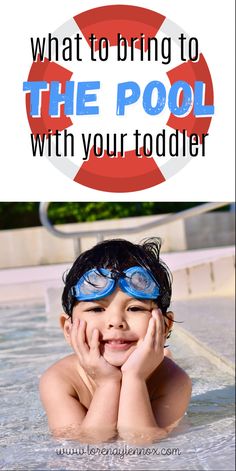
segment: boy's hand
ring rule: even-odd
[[[120,370],[116,367],[109,364],[100,353],[99,344],[99,333],[98,329],[94,329],[92,335],[91,341],[89,346],[86,340],[86,321],[81,320],[77,320],[73,322],[71,330],[71,340],[72,346],[79,359],[81,365],[84,369],[94,380],[97,385],[105,384],[103,382],[114,381],[121,381],[121,374]]]
[[[131,354],[121,368],[122,374],[127,374],[132,375],[141,379],[146,380],[150,375],[160,364],[164,358],[164,345],[165,341],[164,332],[164,321],[162,313],[160,309],[153,309],[152,316],[149,321],[147,332],[144,338],[134,351]]]

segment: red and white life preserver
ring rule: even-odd
[[[134,150],[127,151],[124,159],[111,159],[105,154],[102,159],[98,159],[91,148],[89,160],[77,165],[69,159],[49,157],[50,162],[70,178],[82,185],[98,190],[113,192],[131,192],[150,188],[163,182],[178,172],[190,161],[191,157],[187,156],[169,160],[164,163],[153,158],[137,158]],[[95,8],[79,14],[60,27],[53,35],[61,38],[66,36],[71,37],[79,31],[85,41],[89,42],[89,37],[93,32],[98,39],[105,36],[109,41],[110,45],[116,47],[117,31],[128,39],[142,33],[147,37],[154,37],[161,33],[172,38],[177,45],[177,39],[183,30],[178,26],[157,12],[135,6],[121,5],[114,5]],[[206,82],[206,103],[213,103],[213,88],[211,75],[204,57],[201,53],[198,62],[187,61],[169,69],[166,74],[170,83],[180,80],[184,80],[193,86],[194,82],[200,80]],[[28,118],[32,134],[48,133],[49,128],[52,132],[61,131],[74,125],[72,119],[64,114],[62,106],[60,117],[55,118],[48,115],[49,92],[44,92],[41,116],[38,118],[30,116],[30,105],[28,93],[26,97],[26,103]],[[46,59],[42,62],[38,61],[33,63],[28,76],[28,81],[60,81],[62,85],[62,91],[66,81],[71,79],[73,72],[55,62]],[[199,135],[208,131],[211,121],[211,117],[195,117],[192,112],[187,116],[180,119],[171,114],[164,126],[181,131],[185,129],[188,135],[195,133]],[[84,67],[79,62],[78,67]]]

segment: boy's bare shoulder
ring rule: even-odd
[[[82,388],[80,388],[80,377],[76,369],[75,355],[70,355],[58,361],[46,370],[41,377],[39,387],[41,402],[47,414],[49,426],[50,428],[56,436],[63,436],[67,428],[77,426],[81,423],[86,413],[87,408],[81,400]]]
[[[51,387],[59,385],[71,395],[74,395],[78,385],[79,381],[79,374],[78,377],[75,373],[76,369],[76,357],[73,353],[59,360],[48,368],[42,375],[40,379],[40,388],[41,390],[50,386]]]
[[[190,377],[189,376],[174,360],[167,357],[165,357],[163,363],[163,370],[168,381],[169,382],[178,382],[180,381],[184,383],[191,383]]]
[[[150,379],[150,390],[151,394],[156,396],[157,392],[159,396],[165,395],[171,389],[180,387],[187,390],[191,390],[192,384],[191,380],[188,374],[178,365],[171,358],[165,357],[163,361],[159,367],[155,371]]]

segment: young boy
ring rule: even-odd
[[[173,324],[173,312],[167,311],[171,301],[171,275],[167,267],[159,258],[160,246],[160,239],[150,239],[139,245],[135,245],[125,240],[117,239],[102,242],[79,256],[66,277],[62,300],[64,311],[60,319],[65,338],[75,352],[53,365],[42,375],[40,382],[40,396],[48,417],[49,426],[55,436],[74,438],[87,442],[106,441],[117,436],[126,440],[138,443],[148,443],[162,438],[175,427],[187,409],[191,394],[191,381],[187,374],[171,359],[165,353],[165,343]]]

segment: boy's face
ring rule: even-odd
[[[73,320],[80,319],[86,321],[86,334],[88,345],[90,344],[92,333],[94,328],[99,329],[100,350],[105,359],[111,364],[118,367],[122,365],[145,336],[152,310],[156,306],[153,300],[139,300],[131,297],[118,288],[110,295],[97,301],[81,301],[73,308]]]

